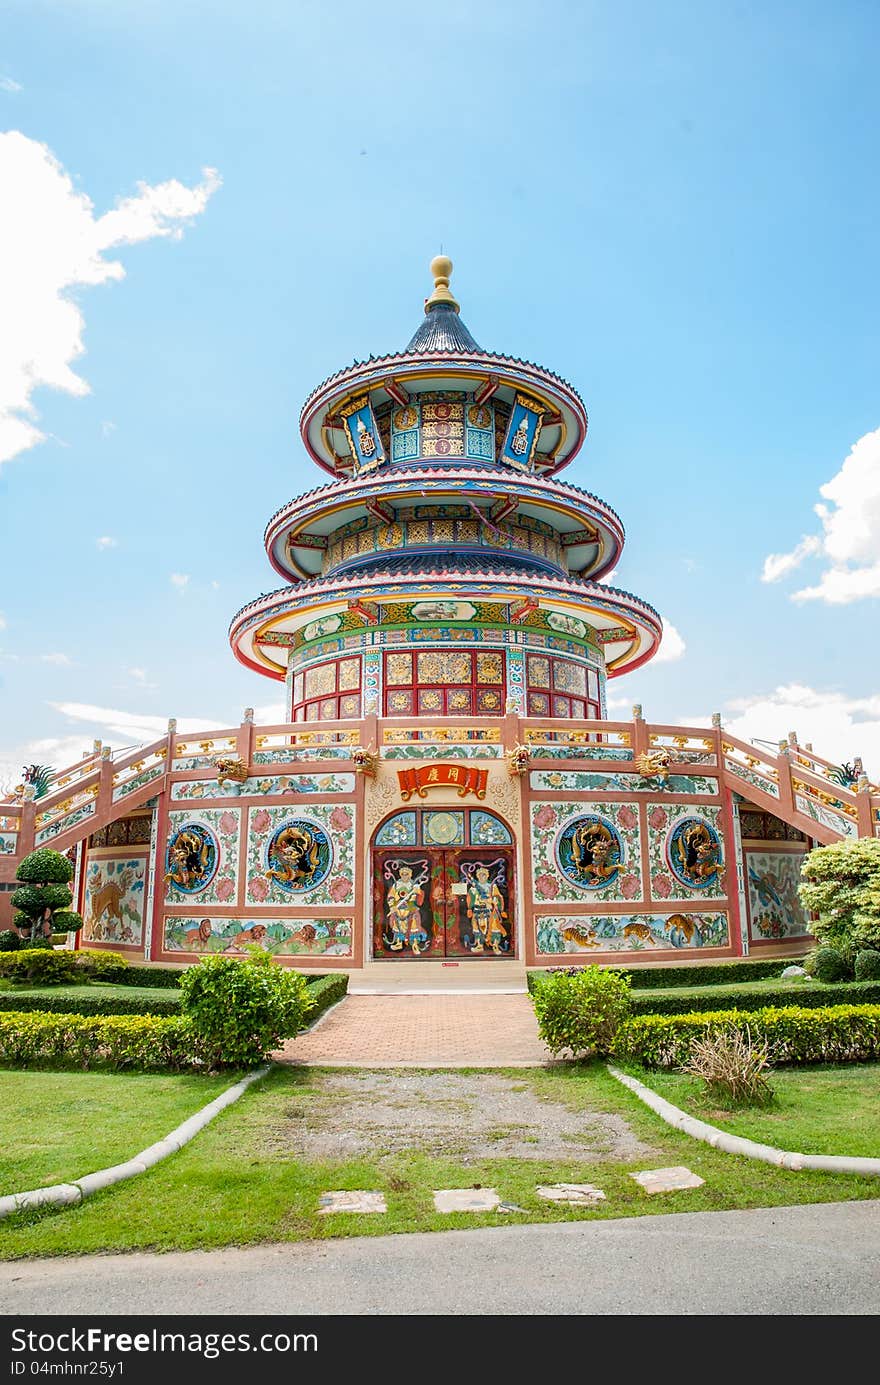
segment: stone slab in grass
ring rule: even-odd
[[[465,1212],[484,1212],[496,1210],[500,1204],[500,1198],[496,1190],[491,1188],[479,1189],[471,1188],[467,1189],[434,1190],[434,1199],[435,1209],[442,1213]]]
[[[574,1205],[595,1205],[607,1198],[604,1191],[592,1185],[586,1184],[559,1183],[551,1185],[541,1185],[536,1188],[537,1195],[543,1199],[552,1202]]]
[[[338,1213],[387,1213],[387,1208],[384,1193],[376,1191],[354,1190],[327,1191],[320,1195],[319,1215]]]
[[[676,1166],[632,1173],[629,1175],[642,1186],[646,1193],[652,1194],[690,1189],[702,1186],[705,1180],[696,1175],[685,1166]]]

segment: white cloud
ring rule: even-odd
[[[0,611],[0,630],[5,630],[7,627],[7,621],[4,614]]]
[[[763,581],[774,581],[795,569],[806,557],[821,554],[830,564],[821,575],[818,584],[802,588],[792,594],[792,600],[799,602],[819,600],[832,605],[839,605],[870,597],[880,597],[880,428],[861,437],[854,445],[836,475],[820,489],[820,495],[831,504],[819,503],[814,508],[822,524],[823,534],[804,537],[791,553],[770,556],[764,561]]]
[[[880,694],[852,698],[840,692],[812,688],[801,684],[780,685],[770,692],[730,701],[723,717],[724,728],[741,739],[777,743],[796,730],[800,744],[811,742],[817,754],[837,764],[862,756],[867,772],[874,780],[880,771]],[[681,725],[708,725],[707,717],[681,717]]]
[[[106,438],[116,431],[117,425],[110,420],[104,420],[101,424],[102,435]]]
[[[221,584],[216,580],[212,580],[210,585],[213,590],[219,590]]]
[[[143,668],[133,667],[127,670],[129,676],[134,680],[143,684],[146,680],[146,672]]]
[[[118,545],[117,540],[110,536],[105,535],[100,537],[96,540],[96,547],[102,551],[117,547]]]
[[[181,591],[184,591],[189,582],[190,578],[188,574],[172,573],[170,576],[170,582]]]
[[[72,660],[66,654],[58,652],[43,653],[39,657],[42,662],[58,666],[71,666]]]
[[[800,543],[788,554],[771,554],[765,559],[760,580],[766,583],[776,582],[799,566],[808,557],[821,552],[823,542],[819,536],[814,535],[803,537]]]
[[[255,707],[254,712],[254,720],[256,725],[276,725],[284,723],[286,719],[285,707],[283,702],[275,702]]]
[[[658,653],[654,656],[653,663],[662,663],[676,661],[684,655],[686,648],[684,639],[672,623],[663,619],[663,636]]]
[[[94,734],[107,741],[115,739],[120,744],[153,741],[167,732],[167,717],[158,716],[104,707],[98,705],[69,702],[51,702],[47,704],[73,722],[79,722],[97,728]],[[178,718],[177,731],[183,734],[221,729],[225,723],[202,718]]]
[[[99,285],[126,276],[122,264],[102,257],[111,248],[157,237],[180,238],[181,226],[202,212],[221,180],[215,170],[204,169],[202,182],[191,188],[173,180],[154,186],[139,183],[137,195],[121,200],[114,209],[95,218],[93,203],[75,185],[48,147],[16,131],[0,133],[0,179],[5,195],[5,213],[0,225],[0,300],[4,305],[4,329],[0,342],[0,464],[44,440],[31,397],[36,388],[46,387],[83,397],[90,386],[71,367],[83,351],[84,318],[78,303],[66,294],[78,287]]]
[[[17,94],[23,90],[22,85],[10,77],[5,75],[0,77],[0,90],[10,94]]]

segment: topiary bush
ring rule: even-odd
[[[66,910],[72,902],[72,893],[65,884],[48,884],[44,886],[25,884],[16,889],[10,897],[13,908],[28,916],[28,923],[46,908]]]
[[[856,954],[854,966],[855,977],[856,981],[871,981],[880,980],[880,952],[872,949],[863,949]]]
[[[78,912],[68,909],[60,909],[53,914],[53,929],[56,935],[61,935],[61,942],[65,940],[67,933],[81,930],[83,926],[82,916]]]
[[[630,978],[615,971],[590,965],[582,968],[575,974],[557,973],[543,978],[533,987],[532,996],[540,1035],[554,1056],[569,1052],[573,1058],[604,1056],[611,1052],[619,1030],[630,1012]]]
[[[0,930],[0,953],[11,952],[19,951],[21,944],[21,938],[17,931],[13,929]]]
[[[307,983],[299,973],[279,967],[261,948],[252,948],[245,960],[238,960],[218,954],[205,958],[181,977],[182,1009],[213,1067],[253,1067],[261,1062],[286,1039],[294,1036],[302,1027],[310,1006]]]
[[[62,854],[47,848],[40,848],[31,853],[22,860],[16,872],[16,879],[24,883],[41,884],[47,883],[66,884],[72,879],[74,871],[71,862]]]
[[[847,959],[839,949],[829,945],[824,945],[815,949],[807,958],[807,969],[810,975],[823,982],[834,983],[845,980],[850,974],[850,968]]]

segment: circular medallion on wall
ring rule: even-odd
[[[300,893],[314,889],[324,880],[331,870],[333,855],[332,843],[324,829],[316,823],[304,818],[291,818],[282,823],[270,837],[266,850],[266,877],[288,893]]]
[[[677,820],[667,835],[666,844],[666,856],[669,867],[678,881],[690,889],[705,889],[716,883],[721,865],[721,845],[719,837],[713,826],[701,817],[690,817]]]
[[[624,859],[624,851],[621,838],[614,824],[608,819],[594,815],[584,815],[568,821],[557,835],[554,851],[556,862],[563,875],[577,887],[590,890],[603,888],[615,882]]]
[[[166,850],[165,881],[170,887],[187,894],[195,894],[207,887],[211,882],[218,869],[220,854],[218,841],[211,829],[201,822],[185,822],[170,836]]]

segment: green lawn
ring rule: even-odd
[[[778,1069],[769,1078],[776,1097],[768,1108],[725,1110],[706,1094],[702,1081],[684,1074],[642,1070],[632,1066],[627,1069],[665,1098],[695,1116],[732,1133],[790,1151],[804,1153],[880,1157],[880,1063],[860,1065]]]
[[[128,1159],[168,1133],[236,1080],[235,1076],[203,1077],[195,1075],[109,1074],[93,1072],[70,1073],[0,1070],[0,1194],[6,1195],[72,1179]]]
[[[278,1138],[279,1118],[293,1105],[306,1121],[322,1080],[321,1070],[278,1067],[177,1154],[140,1177],[96,1195],[77,1207],[24,1212],[0,1224],[0,1258],[135,1249],[169,1250],[505,1224],[514,1221],[545,1222],[871,1198],[878,1195],[878,1180],[785,1171],[718,1152],[669,1128],[598,1065],[569,1065],[551,1069],[507,1070],[517,1084],[531,1084],[538,1096],[586,1113],[597,1110],[622,1115],[651,1151],[636,1162],[579,1161],[575,1150],[567,1161],[433,1158],[414,1147],[384,1156],[379,1148],[369,1158],[298,1161]],[[17,1179],[24,1159],[38,1159],[46,1133],[61,1124],[55,1175],[86,1171],[73,1156],[75,1146],[90,1153],[88,1167],[114,1158],[134,1152],[214,1092],[197,1078],[1,1074],[7,1160]],[[432,1189],[491,1185],[525,1212],[439,1215],[433,1211]],[[319,1193],[345,1188],[384,1190],[389,1210],[384,1216],[317,1215]],[[703,1188],[650,1197],[627,1175],[631,1170],[685,1164],[707,1181]],[[560,1181],[595,1183],[606,1191],[607,1201],[597,1210],[549,1205],[535,1195],[535,1184]],[[158,1118],[163,1084],[165,1101],[187,1104]],[[114,1120],[138,1137],[126,1143]],[[104,1107],[95,1107],[88,1093],[103,1094]]]

